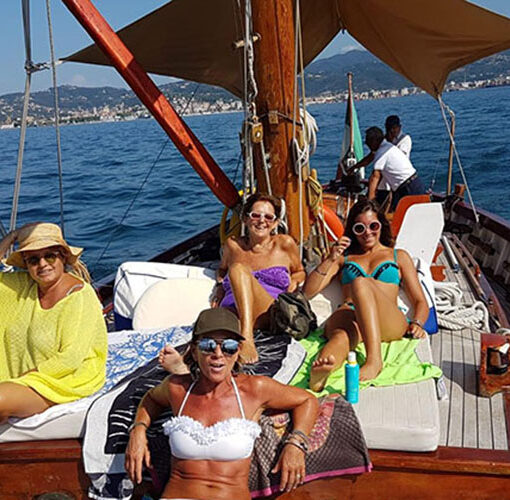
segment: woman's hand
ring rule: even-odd
[[[217,283],[214,288],[212,294],[210,303],[212,308],[216,308],[219,307],[222,300],[225,294],[223,287],[220,283]]]
[[[338,261],[348,247],[350,246],[351,242],[350,238],[342,236],[339,241],[335,242],[331,249],[330,253],[329,258],[334,261]]]
[[[287,292],[291,293],[297,290],[299,286],[299,284],[297,281],[291,280],[290,284],[288,288]]]
[[[284,445],[284,447],[280,455],[278,462],[271,472],[274,473],[281,472],[280,486],[280,490],[288,492],[297,487],[304,482],[305,475],[306,471],[305,466],[305,453],[297,447],[291,444]]]
[[[408,334],[412,335],[413,338],[425,338],[427,334],[423,327],[416,323],[410,323],[407,332]]]
[[[134,484],[139,484],[142,480],[143,463],[146,467],[151,468],[151,462],[145,426],[141,425],[136,427],[131,431],[129,441],[125,455],[125,468],[130,478]]]

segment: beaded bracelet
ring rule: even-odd
[[[309,436],[308,436],[303,432],[297,429],[292,431],[290,436],[297,436],[301,437],[304,441],[304,442],[309,443]]]
[[[288,444],[290,444],[300,449],[306,456],[307,452],[307,448],[301,443],[287,439],[288,440],[284,441],[284,446]]]
[[[307,453],[308,449],[308,441],[307,443],[304,439],[303,441],[299,436],[292,435],[289,435],[285,441],[285,443],[288,442],[293,442],[303,447],[303,448]]]

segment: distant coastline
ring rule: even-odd
[[[129,107],[122,103],[114,106],[95,107],[91,110],[73,110],[69,112],[61,112],[60,119],[60,125],[76,125],[90,123],[101,123],[122,122],[143,119],[152,119],[151,115],[143,105],[139,104]],[[213,101],[195,101],[191,107],[189,102],[186,103],[188,110],[183,112],[179,110],[183,98],[177,99],[178,103],[172,102],[177,111],[184,116],[199,116],[223,113],[236,113],[242,111],[242,102],[233,96],[231,100],[221,99]],[[398,89],[371,90],[353,93],[355,100],[368,100],[385,99],[415,95],[425,93],[419,87],[405,87]],[[506,86],[510,86],[510,76],[503,76],[498,78],[463,82],[449,82],[445,87],[444,92],[464,91],[482,88]],[[326,92],[320,95],[306,98],[307,104],[316,104],[339,103],[345,102],[347,98],[347,91],[341,92]],[[29,113],[28,126],[34,127],[53,126],[54,122],[52,118],[37,117],[37,113],[33,114]],[[15,119],[10,118],[4,121],[0,121],[0,130],[7,130],[19,127],[20,123]]]
[[[315,61],[306,68],[305,73],[307,103],[314,104],[345,102],[347,96],[346,83],[346,72],[354,74],[354,91],[356,100],[372,100],[420,94],[424,92],[367,51],[354,50]],[[63,125],[69,124],[126,121],[151,118],[150,114],[131,90],[125,88],[103,87],[82,87],[63,85],[58,88],[60,120]],[[238,112],[243,110],[242,102],[237,97],[218,87],[182,80],[161,84],[160,89],[170,101],[178,113],[185,116]],[[446,92],[488,87],[510,85],[510,49],[482,59],[454,71],[450,74],[444,90]],[[54,89],[32,92],[30,99],[28,125],[33,126],[44,126],[54,123]],[[23,92],[0,95],[0,128],[12,128],[19,126],[23,105]]]

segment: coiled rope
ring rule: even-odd
[[[489,313],[484,303],[480,301],[476,301],[470,305],[462,303],[463,293],[457,283],[451,282],[434,282],[436,309],[439,326],[446,329],[455,331],[467,328],[477,331],[480,333],[486,333],[490,331],[489,322]]]

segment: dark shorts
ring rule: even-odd
[[[394,211],[400,199],[405,196],[412,195],[426,194],[426,190],[424,185],[420,178],[417,175],[414,179],[409,182],[405,182],[403,186],[399,187],[395,192],[394,190],[391,206],[391,210]]]

